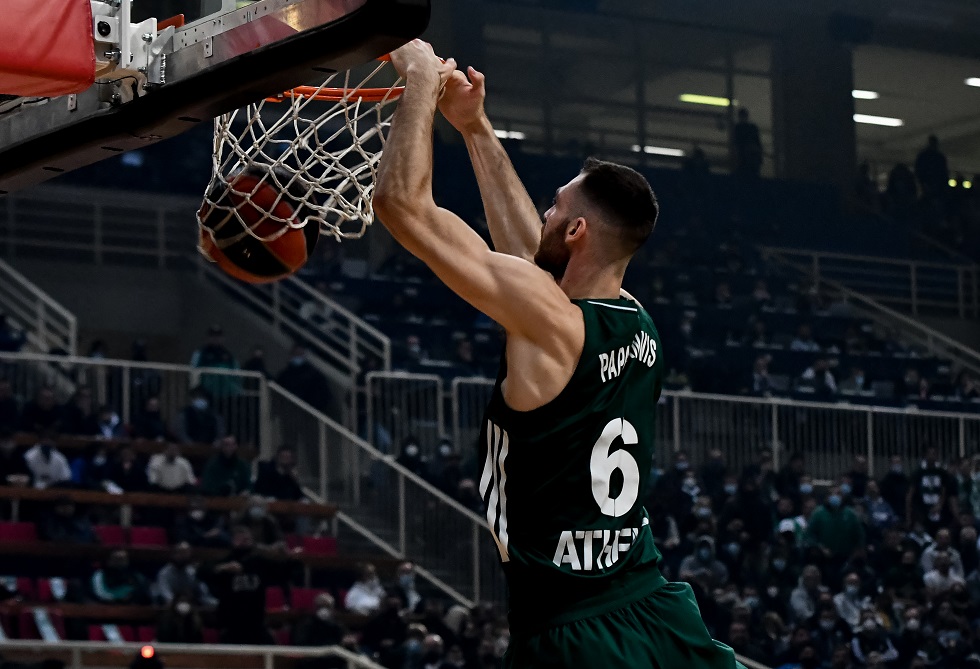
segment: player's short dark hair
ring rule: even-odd
[[[647,179],[635,170],[625,166],[589,157],[581,168],[584,178],[581,185],[582,191],[590,202],[601,210],[606,222],[619,231],[624,251],[631,255],[644,244],[653,231],[659,214],[659,203]]]

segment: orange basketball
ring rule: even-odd
[[[319,226],[314,219],[301,228],[290,228],[290,224],[299,224],[309,213],[301,198],[300,185],[292,184],[283,192],[268,171],[253,166],[231,179],[228,185],[217,185],[211,190],[198,214],[201,250],[229,275],[248,283],[266,283],[291,275],[303,266],[309,258],[318,240]],[[289,174],[277,169],[276,174],[280,183],[289,183]],[[253,232],[227,244],[221,243],[239,236],[244,230],[243,225]],[[220,207],[234,207],[233,213]],[[285,228],[289,229],[277,236]]]

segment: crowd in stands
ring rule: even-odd
[[[773,667],[789,669],[935,668],[940,669],[980,666],[980,543],[980,457],[972,456],[947,465],[939,461],[937,450],[924,444],[922,461],[910,462],[892,457],[888,473],[877,480],[869,476],[867,459],[859,457],[834,480],[819,485],[808,476],[803,456],[796,454],[777,470],[770,449],[761,450],[756,461],[741,471],[730,470],[721,451],[713,451],[701,466],[696,468],[682,451],[653,487],[647,501],[656,541],[664,556],[663,568],[668,577],[691,583],[710,631],[743,655]]]

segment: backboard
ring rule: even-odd
[[[379,57],[421,34],[428,25],[431,0],[206,0],[204,17],[189,23],[153,19],[131,24],[127,0],[93,0],[93,37],[98,67],[104,57],[112,71],[78,94],[46,98],[0,99],[0,195],[28,187],[65,172],[181,133],[201,123],[262,98],[324,78],[327,73],[349,69]]]

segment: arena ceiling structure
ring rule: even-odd
[[[854,124],[857,159],[870,161],[877,172],[885,173],[896,162],[911,162],[930,134],[937,134],[954,170],[969,175],[980,173],[980,87],[966,83],[980,84],[980,4],[972,0],[764,0],[671,2],[656,0],[455,0],[451,3],[435,3],[431,38],[437,43],[451,43],[457,59],[482,65],[489,79],[488,112],[502,131],[531,150],[570,151],[592,150],[653,163],[675,163],[699,145],[716,167],[727,167],[729,129],[735,110],[726,100],[747,109],[760,128],[767,156],[766,173],[774,175],[779,141],[773,118],[774,84],[780,76],[779,48],[798,31],[823,31],[850,50],[853,68],[854,112],[862,120]],[[824,63],[816,56],[811,64],[817,76]]]

